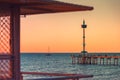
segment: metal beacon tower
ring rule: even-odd
[[[85,24],[85,20],[83,20],[83,24],[81,26],[83,29],[83,51],[80,52],[84,55],[88,52],[84,49],[86,49],[85,38],[85,28],[87,28],[87,25]]]

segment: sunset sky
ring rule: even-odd
[[[94,10],[90,11],[84,11],[72,12],[48,14],[33,15],[31,16],[21,17],[21,52],[48,52],[48,47],[50,48],[50,52],[81,52],[82,50],[82,30],[81,26],[83,19],[85,20],[87,25],[86,32],[86,50],[89,52],[120,52],[120,0],[58,0],[61,1],[76,4],[84,5],[89,6],[93,6],[94,8]]]

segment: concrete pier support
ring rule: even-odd
[[[94,56],[96,55],[88,56],[90,55],[82,56],[74,56],[76,55],[72,56],[72,63],[75,64],[88,64],[93,65],[91,64],[96,65],[98,64],[103,65],[119,65],[119,60],[120,56]]]
[[[114,65],[118,65],[118,58],[114,58]]]

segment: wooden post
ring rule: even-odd
[[[101,64],[101,57],[100,59],[100,66]]]
[[[86,60],[86,64],[88,64],[89,63],[89,59],[87,55]]]
[[[96,56],[95,60],[95,64],[99,63],[98,62],[98,58]]]
[[[114,65],[118,65],[118,58],[114,58]]]
[[[20,80],[23,80],[23,75],[21,73]]]
[[[109,58],[110,60],[110,66],[111,64],[111,58]]]
[[[117,58],[117,65],[119,65],[119,64],[118,61],[119,63],[119,58]]]
[[[80,56],[77,56],[77,64],[80,64]]]
[[[90,58],[90,65],[92,63],[91,56]]]
[[[82,57],[80,57],[80,64],[82,64]]]
[[[108,59],[110,58],[106,58],[106,65],[108,65]]]
[[[106,58],[103,58],[103,66],[104,64],[104,59]]]
[[[83,64],[86,64],[86,58],[87,57],[83,56]]]
[[[111,57],[110,57],[108,58],[107,59],[107,65],[111,64]]]
[[[115,58],[113,58],[114,60],[113,64],[115,65]]]
[[[118,61],[119,59],[118,57],[117,59],[117,65],[119,65]]]
[[[20,80],[20,74],[21,76],[20,71],[20,7],[16,5],[12,5],[11,8],[11,42],[13,57],[13,65],[14,69],[13,67],[14,80]]]
[[[93,56],[92,61],[93,61],[92,64],[95,64],[95,60]]]

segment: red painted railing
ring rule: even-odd
[[[92,78],[93,76],[94,75],[89,75],[77,74],[73,74],[65,73],[67,74],[63,73],[53,73],[39,72],[21,72],[22,75],[26,74],[27,75],[35,75],[48,76],[52,76],[52,78],[48,78],[34,79],[27,79],[30,80],[79,80],[81,78]],[[21,80],[23,80],[23,77],[21,77]],[[53,78],[53,76],[54,76],[54,77]],[[55,77],[56,76],[58,77]]]

